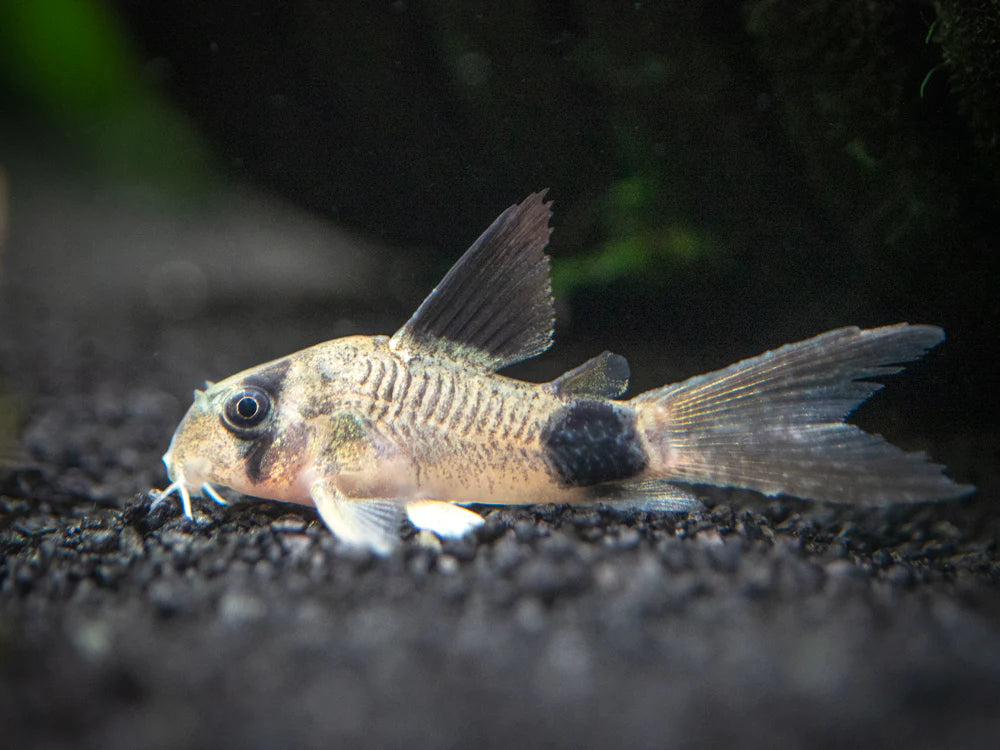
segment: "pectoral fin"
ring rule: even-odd
[[[492,371],[543,353],[551,344],[554,324],[554,305],[551,294],[549,260],[544,252],[551,230],[548,224],[551,211],[542,191],[505,210],[461,257],[403,327],[389,340],[393,351],[432,352],[435,356],[458,360]]]
[[[312,483],[310,494],[325,524],[339,539],[353,546],[369,549],[378,555],[385,556],[398,544],[400,525],[403,519],[403,509],[399,502],[390,498],[350,498],[345,496],[328,481],[323,480]]]
[[[426,499],[413,500],[406,504],[406,512],[409,519],[417,528],[429,530],[442,537],[453,538],[460,538],[484,523],[483,518],[475,512],[449,502]]]

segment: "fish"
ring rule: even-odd
[[[574,506],[603,505],[649,512],[685,512],[699,506],[698,485],[743,488],[767,495],[867,506],[953,499],[975,489],[955,482],[922,453],[908,453],[844,419],[883,385],[870,379],[894,373],[944,340],[940,327],[902,323],[869,329],[843,327],[745,359],[726,368],[624,398],[631,372],[625,357],[606,351],[549,382],[533,383],[506,377],[498,371],[547,351],[553,341],[555,317],[548,256],[551,204],[542,190],[504,211],[466,251],[396,334],[336,338],[251,368],[197,390],[163,457],[170,483],[155,499],[179,495],[185,516],[192,518],[192,495],[226,504],[219,487],[254,497],[316,507],[323,522],[344,543],[386,556],[400,543],[404,521],[443,538],[460,538],[483,524],[483,516],[466,506],[562,504]]]

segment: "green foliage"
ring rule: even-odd
[[[83,111],[112,106],[123,99],[139,96],[141,88],[129,50],[106,7],[86,0],[45,0],[41,2],[7,2],[0,11],[0,55],[3,65],[0,71],[14,90],[51,113],[71,116]]]
[[[704,232],[678,221],[672,221],[657,213],[659,202],[658,190],[652,172],[614,183],[607,192],[602,212],[602,228],[608,238],[590,253],[556,261],[553,266],[553,285],[557,296],[567,295],[576,286],[613,283],[622,279],[637,280],[659,275],[672,269],[710,260],[717,254],[718,246]]]
[[[144,79],[140,62],[108,7],[95,0],[46,0],[38,2],[0,2],[0,98],[12,100],[12,110],[22,118],[39,119],[77,150],[89,155],[86,166],[94,170],[105,170],[119,177],[150,180],[184,194],[206,182],[212,176],[207,148],[185,118],[159,98]]]
[[[782,109],[783,123],[808,172],[816,193],[830,209],[842,212],[844,225],[860,232],[854,239],[856,246],[892,247],[901,252],[952,220],[958,210],[957,201],[942,200],[942,194],[956,194],[950,165],[932,157],[941,152],[939,136],[929,124],[941,109],[938,97],[927,92],[927,74],[940,60],[925,40],[932,20],[917,6],[894,3],[871,3],[864,0],[758,0],[748,6],[748,30],[756,42],[760,60],[768,69]]]
[[[942,0],[937,3],[938,21],[930,38],[940,45],[944,62],[948,69],[951,90],[958,99],[958,107],[971,129],[976,147],[995,169],[1000,168],[1000,3],[996,0]]]

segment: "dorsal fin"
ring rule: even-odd
[[[627,360],[620,355],[606,351],[601,354],[568,371],[548,384],[553,391],[561,395],[586,395],[613,398],[620,396],[627,390],[630,374],[630,370]]]
[[[551,345],[554,322],[554,311],[549,274],[549,258],[543,253],[552,229],[548,225],[551,204],[544,201],[544,190],[505,210],[460,258],[407,322],[389,341],[393,351],[429,351],[436,355],[460,360],[491,370],[496,370],[542,353]]]

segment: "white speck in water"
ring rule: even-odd
[[[96,620],[87,620],[82,622],[70,631],[72,640],[78,652],[85,658],[93,662],[98,662],[110,651],[112,644],[112,636],[111,631],[107,623]]]
[[[491,61],[486,55],[477,51],[470,51],[461,55],[456,62],[456,74],[461,83],[469,87],[477,87],[483,85],[490,76]]]

